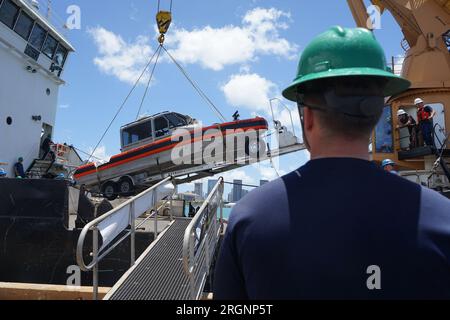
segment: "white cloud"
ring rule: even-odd
[[[149,38],[145,36],[140,36],[131,42],[126,42],[121,36],[114,33],[101,27],[89,28],[88,32],[92,37],[98,49],[98,56],[94,58],[94,63],[100,70],[106,74],[115,76],[121,81],[131,84],[135,83],[141,74],[148,61],[153,53],[153,50],[149,44]],[[143,77],[142,82],[148,81],[148,75]]]
[[[135,21],[133,22],[137,22],[139,21],[138,18],[139,9],[136,6],[134,2],[131,2],[131,13],[129,15],[130,20]]]
[[[172,25],[171,34],[166,39],[166,45],[179,62],[184,63],[199,64],[205,68],[217,71],[221,70],[226,66],[238,64],[243,66],[242,71],[249,73],[248,63],[257,60],[260,55],[272,55],[289,59],[294,57],[298,49],[297,45],[291,43],[280,35],[280,31],[287,29],[291,14],[272,8],[267,9],[258,7],[247,12],[242,19],[241,26],[228,25],[216,28],[209,26],[188,30]],[[154,52],[148,36],[139,36],[132,41],[127,41],[121,36],[102,27],[88,28],[88,33],[93,39],[99,53],[94,59],[94,63],[103,73],[117,77],[121,81],[132,84],[137,80],[149,59]],[[160,61],[170,61],[167,57],[162,56]],[[135,19],[133,5],[131,19]],[[142,79],[142,82],[148,81],[148,75]]]
[[[270,99],[275,98],[281,99],[272,101],[273,112],[276,120],[280,121],[290,131],[294,130],[297,137],[301,138],[301,131],[300,118],[297,106],[285,103],[282,98],[278,86],[271,81],[256,73],[249,74],[245,73],[232,75],[227,83],[222,86],[221,89],[225,96],[228,103],[233,106],[245,108],[250,110],[253,116],[261,115],[272,121],[272,113],[270,107]],[[292,123],[295,125],[293,130]]]
[[[292,58],[298,49],[297,45],[291,43],[280,36],[280,31],[287,29],[290,18],[290,14],[273,8],[267,9],[258,7],[246,13],[242,20],[241,26],[230,25],[217,28],[207,26],[189,31],[185,29],[181,29],[173,28],[171,36],[167,38],[166,42],[172,53],[178,61],[185,63],[197,63],[206,68],[218,71],[223,69],[226,65],[241,64],[255,60],[260,54],[280,56],[286,58]]]
[[[111,156],[107,153],[106,148],[106,146],[99,146],[95,151],[93,154],[91,153],[94,151],[92,146],[89,148],[89,152],[87,153],[92,154],[93,162],[94,161],[97,162],[97,161],[102,162],[107,162],[110,160]]]
[[[244,184],[254,184],[257,182],[254,176],[252,176],[248,175],[246,171],[241,169],[237,169],[235,170],[226,172],[221,174],[217,176],[217,178],[221,176],[223,177],[226,182],[232,182],[235,180],[242,180]]]
[[[389,67],[391,67],[393,68],[393,72],[397,75],[401,76],[402,74],[403,68],[403,64],[405,59],[405,55],[398,55],[394,57],[394,64]]]
[[[279,178],[278,173],[281,177],[288,173],[282,169],[278,168],[274,168],[268,163],[261,163],[257,168],[262,181],[263,180],[267,180],[271,181],[276,179]]]
[[[269,100],[278,90],[276,85],[269,80],[257,74],[253,73],[254,74],[244,74],[232,75],[227,83],[222,86],[221,89],[225,95],[227,102],[231,105],[238,107],[242,107],[250,109],[254,111],[264,111],[268,114],[270,112],[269,107]]]

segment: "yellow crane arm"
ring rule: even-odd
[[[367,22],[369,18],[369,16],[367,12],[367,9],[363,1],[364,0],[347,0],[348,4],[349,7],[352,13],[354,19],[358,27],[365,28],[367,28]]]

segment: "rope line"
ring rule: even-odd
[[[157,53],[157,51],[155,51],[155,52],[147,64],[137,80],[126,97],[113,118],[109,124],[107,128],[101,137],[99,141],[93,150],[88,160],[89,161],[91,160],[93,155],[96,151],[105,137],[114,122],[127,102],[134,91],[137,87],[148,68],[152,62]]]
[[[159,46],[157,50],[158,53],[156,57],[155,63],[153,66],[148,82],[143,96],[138,111],[136,118],[137,121],[138,119],[147,95],[149,88],[151,84],[156,67],[160,56],[161,50],[161,46]]]
[[[226,118],[223,115],[215,105],[209,98],[195,81],[191,78],[187,72],[176,60],[165,47],[165,46],[162,45],[162,47],[167,54],[174,63],[185,77],[188,81],[193,87],[195,89],[202,99],[204,99],[207,104],[211,106],[212,110],[214,111],[221,121],[226,122]]]
[[[171,0],[170,3],[170,11],[168,12],[172,12],[173,2],[173,0]],[[160,4],[161,0],[158,0],[158,6],[157,4],[158,12],[160,11]]]

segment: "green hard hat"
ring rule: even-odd
[[[283,96],[287,99],[293,101],[297,101],[297,93],[302,91],[314,81],[319,79],[354,76],[375,77],[383,78],[387,80],[383,93],[386,97],[401,93],[410,87],[411,83],[407,80],[392,73],[387,65],[384,51],[371,31],[361,28],[346,28],[335,26],[315,38],[304,50],[300,59],[297,76],[293,83],[283,92]]]

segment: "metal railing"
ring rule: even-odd
[[[165,200],[157,209],[156,207],[159,201],[157,193],[159,187],[163,186],[170,182],[174,183],[172,176],[167,178],[117,207],[100,217],[87,224],[83,229],[78,240],[76,254],[77,263],[81,270],[86,271],[93,271],[93,288],[94,300],[98,300],[99,276],[98,278],[99,268],[99,263],[119,245],[130,236],[130,248],[131,252],[130,256],[131,264],[131,268],[135,263],[136,259],[135,252],[135,235],[137,230],[148,221],[153,218],[154,220],[154,242],[157,238],[158,234],[158,211],[171,201],[176,189],[175,186],[173,193],[165,199]],[[116,228],[108,243],[103,243],[102,248],[99,248],[99,225],[109,219],[126,218],[124,215],[125,211],[128,215],[128,220],[121,227],[119,222]],[[89,232],[93,232],[92,253],[89,255],[92,256],[92,261],[88,264],[86,264],[83,253],[86,237]],[[151,210],[154,212],[136,226],[136,220]],[[136,205],[139,200],[145,203],[139,203],[141,212],[136,212]],[[122,233],[127,230],[123,236]]]
[[[223,217],[223,203],[224,179],[220,178],[197,214],[187,228],[185,232],[183,246],[183,262],[184,270],[189,279],[189,283],[190,299],[195,300],[200,298],[208,277],[215,252],[221,234]],[[217,214],[218,208],[220,212],[220,220],[218,219]]]

